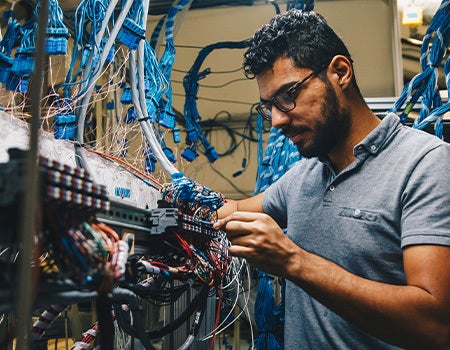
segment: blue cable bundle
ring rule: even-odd
[[[270,275],[258,269],[258,287],[256,299],[262,302],[255,303],[254,314],[256,323],[258,330],[258,337],[255,341],[255,348],[259,350],[283,350],[282,332],[277,324],[280,320],[273,316],[279,316],[283,311],[276,304],[274,296],[273,283],[274,278]]]
[[[425,118],[420,121],[416,120],[413,126],[418,129],[423,129],[429,124],[434,122],[435,135],[442,139],[443,137],[443,115],[450,111],[450,55],[446,61],[444,68],[445,79],[447,87],[447,91],[448,95],[447,94],[448,102],[432,110],[430,114]]]
[[[160,68],[168,83],[167,89],[161,101],[163,108],[159,111],[158,118],[159,124],[169,129],[173,129],[175,126],[175,114],[172,108],[172,95],[171,74],[173,65],[175,58],[175,49],[173,32],[176,16],[182,9],[191,4],[192,0],[180,0],[177,4],[170,7],[168,11],[165,29],[165,34],[166,44],[165,49],[160,61]]]
[[[156,50],[157,43],[163,26],[165,21],[167,17],[167,15],[163,15],[159,20],[152,33],[150,41],[150,44],[153,49]]]
[[[220,42],[206,46],[199,53],[194,63],[186,75],[183,80],[183,84],[185,91],[184,117],[185,119],[187,135],[186,138],[186,143],[191,146],[185,149],[182,156],[189,161],[194,160],[197,154],[197,141],[200,141],[204,149],[204,152],[210,162],[214,162],[218,157],[216,150],[209,142],[199,122],[201,118],[197,108],[197,97],[199,86],[199,81],[212,72],[208,68],[199,73],[201,66],[205,59],[213,50],[225,48],[230,49],[243,49],[249,46],[247,41],[233,42],[225,41],[227,42]]]
[[[63,14],[57,0],[49,0],[49,19],[46,30],[47,36],[46,41],[46,45],[45,49],[47,54],[52,55],[65,55],[67,52],[67,43],[69,35],[68,29],[66,27],[63,22]],[[41,4],[37,2],[36,7],[36,11]]]
[[[16,51],[15,57],[13,60],[10,72],[10,79],[6,85],[6,89],[12,91],[16,91],[20,93],[26,93],[28,90],[28,85],[29,79],[33,72],[34,68],[35,37],[37,26],[34,18],[26,22],[23,27],[23,34],[20,42],[20,46]]]
[[[96,45],[95,40],[95,35],[98,31],[105,15],[105,5],[101,1],[93,0],[82,0],[75,10],[74,23],[74,43],[72,53],[72,57],[69,69],[66,75],[65,83],[60,86],[64,87],[64,96],[71,99],[71,89],[76,86],[80,86],[80,90],[77,95],[79,97],[86,91],[81,87],[85,82],[89,80],[93,69],[88,69],[90,63],[90,67],[95,67],[98,60],[98,53],[94,55]],[[73,72],[77,59],[81,60],[78,69],[74,74]],[[81,48],[81,52],[79,54],[79,48]]]
[[[268,186],[276,181],[300,159],[301,157],[296,147],[279,129],[271,128],[270,134],[268,139],[264,157],[259,157],[257,179],[257,181],[254,193],[256,194],[264,191]],[[262,154],[262,135],[260,135],[259,141],[260,143],[258,155]],[[258,120],[262,119],[260,116]]]
[[[145,25],[142,21],[143,3],[140,1],[135,0],[126,19],[125,19],[122,27],[118,33],[116,39],[125,45],[131,50],[136,50],[141,40],[145,40]]]
[[[11,58],[12,48],[19,43],[21,38],[23,34],[22,27],[19,22],[15,19],[10,17],[8,21],[7,27],[4,35],[0,43],[0,83],[7,84],[10,80],[10,76],[11,70],[13,63],[13,58]]]
[[[213,221],[216,212],[223,204],[225,197],[221,193],[213,191],[207,187],[200,184],[189,178],[185,177],[182,172],[172,173],[172,181],[169,183],[164,185],[161,190],[162,198],[165,201],[180,209],[180,211],[186,214],[195,216],[198,218],[208,221]]]
[[[443,0],[439,8],[435,14],[428,28],[423,40],[420,59],[422,68],[422,72],[418,73],[404,88],[401,94],[390,111],[397,113],[406,102],[404,109],[400,114],[400,119],[404,123],[416,102],[422,97],[422,106],[419,117],[413,122],[413,128],[423,129],[431,122],[436,122],[435,129],[435,134],[442,139],[442,117],[448,107],[441,108],[442,102],[437,85],[438,68],[446,53],[447,48],[450,42],[450,0]],[[447,75],[448,69],[448,59],[444,69]],[[430,111],[433,111],[431,116]]]
[[[144,47],[144,60],[145,64],[144,71],[146,86],[145,96],[147,101],[147,111],[152,123],[156,121],[158,112],[161,108],[160,103],[163,95],[168,88],[168,83],[160,67],[155,51],[149,42],[145,40]]]

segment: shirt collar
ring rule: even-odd
[[[356,158],[357,156],[367,152],[374,155],[378,153],[380,149],[382,149],[384,145],[389,138],[396,129],[400,123],[399,117],[394,113],[388,113],[382,120],[382,122],[371,132],[359,143],[354,147],[353,152]]]

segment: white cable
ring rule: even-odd
[[[142,110],[140,103],[138,98],[139,94],[136,87],[136,55],[134,51],[131,51],[130,54],[129,69],[130,67],[130,81],[132,97],[133,102],[136,114],[140,120],[140,124],[144,135],[152,149],[153,153],[165,171],[169,174],[173,174],[179,172],[167,158],[163,151],[159,142],[154,133],[153,127],[147,118],[149,118],[147,109]]]
[[[98,68],[94,76],[90,79],[88,83],[88,87],[84,96],[81,100],[80,107],[77,116],[78,120],[77,125],[77,138],[78,142],[83,143],[84,129],[84,124],[86,116],[86,113],[93,90],[98,79],[102,71],[101,68],[106,60],[110,50],[114,43],[118,33],[121,28],[124,21],[132,5],[134,0],[127,0],[118,17],[105,45],[103,50],[98,64]],[[106,20],[106,16],[104,20]]]
[[[246,310],[249,316],[248,305],[250,297],[250,289],[251,285],[250,278],[250,271],[248,267],[245,259],[243,259],[241,266],[245,264],[247,273],[248,283],[249,283],[246,294],[244,292],[244,304],[239,314],[234,317],[233,321],[226,325],[225,327],[221,328],[223,324],[227,321],[229,316],[231,315],[235,308],[238,302],[241,287],[241,283],[239,279],[236,280],[236,290],[237,288],[236,298],[232,307],[230,311],[220,324],[213,330],[202,338],[201,340],[204,341],[209,339],[220,334],[230,326],[235,323]],[[250,322],[250,326],[252,337],[252,345],[253,343],[253,332],[251,323],[251,319],[249,317]]]

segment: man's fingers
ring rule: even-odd
[[[235,212],[230,215],[215,222],[213,226],[216,229],[220,229],[225,227],[229,222],[234,221],[247,222],[251,222],[255,220],[261,215],[263,215],[261,213],[245,212]]]
[[[238,257],[248,258],[248,257],[252,251],[252,249],[244,246],[234,245],[233,245],[229,247],[229,251],[231,255]]]

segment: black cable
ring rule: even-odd
[[[233,73],[237,72],[242,71],[242,67],[240,67],[235,69],[223,71],[211,71],[210,75],[211,74],[226,74]],[[181,73],[188,73],[188,70],[184,70],[178,69],[173,68],[172,70]]]
[[[245,197],[249,197],[251,194],[252,193],[247,193],[242,190],[235,185],[231,180],[226,177],[220,172],[216,169],[214,167],[210,162],[209,166],[210,164],[211,169],[215,172],[226,181],[239,193],[245,196]]]
[[[157,330],[147,332],[148,339],[153,339],[160,338],[165,335],[173,331],[181,326],[196,310],[202,302],[206,301],[210,288],[206,282],[192,300],[186,309],[173,321]]]
[[[96,308],[98,319],[99,338],[95,340],[99,339],[100,349],[114,349],[114,325],[112,315],[112,299],[110,293],[101,292],[98,296],[96,302]]]

